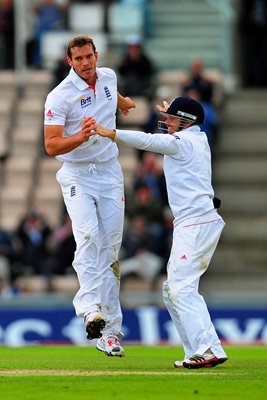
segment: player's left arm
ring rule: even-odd
[[[118,101],[117,106],[120,111],[125,115],[128,115],[130,110],[131,109],[136,107],[135,102],[129,97],[123,97],[118,91]]]

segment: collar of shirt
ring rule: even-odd
[[[93,89],[94,88],[90,86],[92,85],[89,85],[81,78],[79,76],[72,67],[70,70],[69,75],[71,80],[76,87],[80,90],[85,90],[89,88]],[[97,75],[97,80],[100,80],[101,78],[101,74],[98,72],[101,72],[97,69],[96,71]],[[94,90],[94,95],[95,93],[95,88]]]
[[[198,125],[194,125],[189,127],[185,129],[183,129],[183,130],[179,132],[179,134],[184,131],[198,132],[201,131],[200,126]]]

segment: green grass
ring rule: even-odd
[[[266,399],[267,387],[267,346],[225,346],[229,358],[228,362],[215,368],[198,370],[174,369],[173,362],[182,357],[182,349],[174,346],[126,346],[126,357],[122,358],[107,357],[93,347],[61,346],[41,346],[16,348],[0,347],[0,400],[7,400],[102,400],[172,400],[176,399],[217,400],[261,400]]]

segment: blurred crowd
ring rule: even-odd
[[[71,265],[75,249],[75,245],[72,233],[71,223],[65,214],[59,226],[53,229],[49,225],[44,216],[36,210],[30,208],[18,223],[17,227],[11,232],[0,228],[0,292],[3,296],[17,293],[20,289],[16,284],[17,278],[24,276],[33,276],[37,275],[42,276],[47,280],[47,285],[52,274],[66,274]]]
[[[126,191],[126,214],[123,241],[120,253],[122,283],[128,275],[138,275],[147,280],[152,288],[158,278],[166,273],[166,266],[171,246],[172,228],[173,218],[168,205],[166,187],[162,167],[162,156],[136,150],[138,165],[130,190]],[[74,274],[72,265],[75,249],[75,243],[72,232],[71,222],[63,207],[61,222],[55,227],[51,227],[44,216],[36,208],[27,210],[12,233],[0,227],[0,296],[8,296],[17,293],[20,289],[16,282],[20,276],[43,276],[47,283],[47,290],[51,290],[51,279],[56,275],[64,276]],[[143,97],[150,103],[150,111],[144,124],[138,128],[151,133],[157,132],[159,116],[155,108],[156,103],[163,100],[171,100],[163,87],[160,88],[157,79],[157,67],[144,50],[141,37],[129,35],[126,39],[123,52],[117,64],[113,68],[117,71],[119,91],[124,95],[135,97]],[[247,86],[266,85],[266,68],[263,76],[258,69],[266,63],[266,52],[261,52],[266,46],[267,13],[266,0],[245,0],[240,23],[240,30],[243,35],[244,57],[248,57],[251,46],[257,53],[250,63],[246,63],[245,82]],[[216,96],[216,84],[207,73],[203,60],[195,57],[189,65],[185,76],[177,80],[177,91],[175,95],[188,95],[200,101],[205,111],[205,123],[202,128],[206,133],[213,154],[220,129],[219,111],[221,105]],[[33,0],[29,35],[27,39],[27,65],[33,68],[42,68],[40,45],[42,35],[49,30],[68,30],[68,10],[71,0]],[[0,0],[0,42],[3,49],[2,56],[2,63],[6,69],[14,69],[14,0]],[[51,86],[55,86],[63,80],[69,72],[69,67],[64,53],[54,68]],[[252,63],[257,57],[261,57],[261,63],[257,63],[257,70]],[[259,30],[265,35],[260,42],[257,38]],[[252,46],[255,41],[257,46]]]
[[[267,0],[240,0],[235,7],[238,11],[236,27],[238,40],[240,45],[237,49],[240,62],[240,72],[244,87],[267,87],[266,73],[267,63]],[[27,24],[26,41],[27,63],[29,67],[42,68],[42,58],[40,50],[41,37],[47,32],[52,31],[66,31],[70,30],[69,11],[71,6],[76,3],[94,3],[94,0],[27,0]],[[118,70],[123,78],[121,82],[121,87],[128,91],[129,95],[137,88],[151,95],[150,79],[153,74],[153,66],[144,53],[138,49],[135,45],[134,37],[127,53],[122,58],[122,62],[118,66]],[[14,0],[0,0],[0,45],[1,51],[0,68],[5,69],[14,68],[15,26]],[[106,14],[103,28],[107,34],[109,30],[108,21],[108,8],[111,3],[119,2],[134,3],[141,7],[144,17],[144,36],[151,37],[152,33],[151,13],[149,11],[149,0],[101,0]],[[142,79],[136,81],[135,71],[139,71]]]
[[[166,197],[166,189],[162,171],[157,156],[151,153],[147,153],[142,157],[133,185],[133,192],[126,194],[126,207],[125,230],[120,256],[121,261],[122,283],[125,276],[137,274],[150,282],[151,287],[158,276],[165,273],[171,243],[170,239],[172,231],[172,217],[168,209]],[[76,246],[73,236],[70,219],[63,206],[62,218],[59,225],[54,228],[50,226],[44,215],[35,209],[28,209],[12,232],[0,228],[0,295],[5,296],[15,294],[21,290],[17,282],[20,277],[41,276],[46,280],[47,290],[51,290],[50,283],[55,275],[67,276],[74,273],[72,263]]]
[[[162,166],[162,156],[135,150],[138,161],[138,167],[130,188],[126,193],[126,212],[124,234],[120,255],[122,285],[126,277],[133,275],[140,276],[148,282],[152,289],[157,279],[166,273],[166,266],[171,246],[172,228],[173,218],[168,205],[166,187]],[[63,206],[62,217],[58,226],[51,227],[45,217],[38,209],[28,209],[13,232],[6,231],[0,227],[0,292],[2,296],[16,293],[22,290],[17,283],[21,276],[41,276],[46,280],[47,290],[52,290],[51,281],[55,275],[67,276],[74,273],[72,268],[75,246],[70,220]],[[159,115],[155,110],[155,104],[162,100],[171,100],[163,93],[159,94],[156,66],[145,51],[140,37],[131,35],[126,38],[123,52],[116,66],[112,66],[117,71],[119,92],[134,97],[144,97],[150,105],[150,111],[144,124],[138,128],[151,133],[157,132]],[[206,74],[205,68],[201,59],[194,59],[188,67],[187,75],[178,82],[176,95],[189,95],[200,101],[205,109],[206,119],[203,129],[206,131],[211,148],[213,148],[219,124],[214,96],[214,83]],[[47,30],[66,29],[68,25],[68,1],[44,0],[33,2],[34,22],[33,36],[27,41],[27,61],[29,65],[38,68],[42,66],[40,47],[41,35]],[[63,80],[69,72],[69,66],[66,60],[66,55],[62,54],[54,68],[51,86],[55,86]],[[14,17],[12,0],[0,0],[1,14],[1,26],[7,26],[11,29]],[[6,67],[11,68],[15,65],[11,54],[6,54]],[[2,34],[8,36],[8,40],[15,40],[5,29]],[[6,50],[11,47],[6,41]]]
[[[26,45],[27,59],[27,64],[36,68],[42,67],[42,62],[40,48],[41,37],[46,31],[64,30],[68,28],[68,7],[71,1],[67,0],[28,0],[27,25]],[[0,0],[0,37],[3,62],[2,63],[4,68],[10,69],[14,68],[15,27],[15,9],[14,0]]]

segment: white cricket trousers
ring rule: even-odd
[[[174,225],[173,242],[170,257],[167,268],[167,279],[163,285],[163,299],[181,339],[185,354],[185,358],[189,358],[194,354],[202,354],[209,349],[218,357],[226,357],[226,356],[211,320],[204,298],[198,292],[200,277],[207,269],[218,243],[220,236],[225,224],[223,220],[215,209],[203,215],[195,218],[189,219]]]
[[[76,248],[73,265],[78,277],[80,288],[74,298],[73,303],[77,316],[83,317],[87,313],[100,308],[106,319],[106,326],[102,333],[107,334],[112,333],[117,334],[121,331],[122,315],[119,298],[120,278],[118,255],[122,239],[125,203],[124,198],[124,187],[122,169],[116,157],[109,161],[100,163],[77,163],[65,162],[57,173],[56,177],[61,187],[64,200],[68,213],[72,221],[73,232],[76,243]]]

